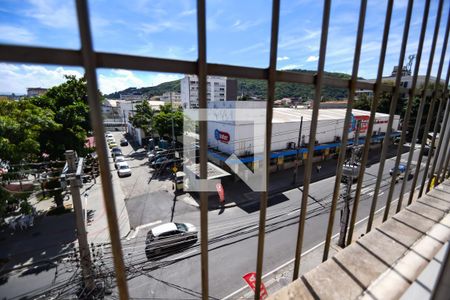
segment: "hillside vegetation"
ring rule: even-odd
[[[130,88],[107,95],[105,97],[112,99],[119,99],[121,94],[134,94],[145,95],[149,97],[154,96],[161,95],[165,92],[173,91],[180,92],[180,80],[176,80],[174,81],[166,82],[152,87],[134,88]],[[286,97],[300,97],[304,99],[312,98],[314,94],[314,88],[313,86],[291,83],[279,82],[276,86],[275,95],[277,100]],[[237,78],[238,88],[238,95],[244,95],[250,97],[255,97],[266,98],[267,90],[267,83],[263,80],[257,80]],[[328,87],[323,87],[323,100],[334,100],[347,98],[347,89]],[[326,76],[348,79],[352,76],[342,73],[334,73],[326,72]],[[299,69],[288,70],[291,72],[316,73],[314,71],[305,70]]]

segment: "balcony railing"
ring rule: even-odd
[[[419,183],[418,174],[426,143],[426,136],[421,140],[419,161],[414,172],[413,183],[409,194],[408,205],[412,202],[418,183],[420,188],[419,195],[430,191],[432,179],[437,184],[444,179],[449,163],[449,138],[444,139],[444,133],[449,127],[448,83],[450,72],[446,73],[444,86],[436,85],[432,88],[429,83],[437,45],[439,30],[445,30],[445,35],[440,56],[436,82],[440,82],[446,53],[449,30],[448,14],[446,28],[440,28],[444,0],[439,0],[436,16],[430,16],[430,0],[426,0],[423,15],[412,85],[409,89],[401,86],[401,71],[397,74],[394,86],[383,84],[382,79],[394,0],[388,0],[376,80],[374,84],[357,80],[367,6],[367,0],[361,0],[351,79],[329,78],[324,73],[330,16],[331,0],[324,0],[318,65],[316,74],[276,71],[280,8],[280,0],[273,0],[271,23],[269,68],[259,68],[208,63],[206,57],[206,19],[205,0],[197,0],[197,12],[198,60],[188,61],[98,52],[93,50],[90,18],[86,0],[77,0],[76,5],[81,45],[81,50],[75,50],[9,45],[0,45],[0,61],[78,66],[84,67],[87,80],[91,122],[95,135],[100,166],[102,186],[113,253],[116,278],[120,299],[128,299],[128,291],[111,179],[101,111],[101,107],[97,92],[98,84],[96,73],[97,68],[112,68],[173,73],[196,74],[198,78],[199,108],[207,108],[207,76],[212,75],[264,80],[268,83],[267,97],[265,145],[267,155],[270,155],[273,108],[276,82],[289,82],[314,86],[315,92],[309,138],[315,141],[322,87],[327,86],[348,89],[349,95],[329,219],[323,261],[328,259],[332,232],[338,200],[345,152],[348,141],[346,131],[350,124],[352,107],[356,90],[361,89],[374,91],[367,131],[368,137],[372,134],[377,106],[382,92],[386,91],[392,94],[387,130],[381,152],[380,166],[373,196],[367,231],[371,231],[387,150],[395,110],[400,94],[406,93],[409,98],[395,164],[399,166],[402,146],[405,142],[413,101],[417,95],[421,99],[410,149],[407,166],[408,173],[426,102],[431,105],[424,125],[426,133],[433,128],[433,144],[439,129],[441,133],[435,156],[429,155],[426,162],[425,175]],[[312,155],[306,159],[294,267],[293,280],[298,279],[303,247],[304,232],[313,159]],[[200,192],[201,248],[201,278],[203,299],[207,299],[209,294],[208,265],[208,247],[207,192]],[[261,278],[263,269],[266,215],[268,192],[261,192],[257,254],[255,299],[259,299]],[[368,156],[370,138],[365,140],[346,245],[351,244]],[[422,90],[417,90],[417,79],[422,58],[426,30],[429,19],[435,22],[425,81]],[[199,131],[200,141],[200,177],[205,180],[207,169],[207,122],[200,121]],[[398,68],[403,69],[414,0],[409,0],[406,12],[403,34],[398,63]],[[384,221],[389,213],[393,195],[395,180],[393,175],[390,185]],[[406,187],[403,182],[396,211],[400,210]],[[438,106],[436,123],[431,124],[434,106]],[[313,153],[314,143],[308,143],[308,152]],[[442,151],[445,159],[437,160]],[[443,111],[445,111],[442,124],[440,120]],[[268,169],[265,180],[269,181]]]

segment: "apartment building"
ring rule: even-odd
[[[237,94],[237,84],[236,80],[230,80],[225,77],[217,76],[208,76],[207,81],[207,102],[215,102],[231,100],[236,100]],[[196,108],[199,106],[198,101],[198,79],[196,75],[186,75],[181,81],[181,100],[183,108]]]
[[[181,102],[181,95],[180,93],[171,91],[172,92],[167,92],[163,93],[160,97],[160,101],[162,101],[166,103],[172,103]]]
[[[33,97],[42,95],[46,93],[48,89],[44,88],[37,87],[35,88],[31,87],[33,88],[27,88],[27,97]]]

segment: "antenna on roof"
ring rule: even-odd
[[[408,62],[406,66],[406,70],[408,75],[411,75],[411,71],[413,62],[416,56],[416,55],[413,54],[408,56]]]

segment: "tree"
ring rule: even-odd
[[[55,115],[51,109],[38,107],[29,100],[25,99],[20,101],[4,100],[0,100],[0,158],[11,163],[18,163],[24,160],[33,161],[40,157],[44,150],[39,141],[40,136],[46,132],[53,132],[60,129],[61,125],[54,121]]]
[[[153,117],[153,128],[157,131],[160,136],[172,136],[172,117],[173,119],[175,136],[179,136],[183,134],[183,113],[180,109],[172,112],[161,111]]]
[[[54,121],[61,126],[53,130],[49,130],[42,132],[39,138],[39,142],[43,151],[50,155],[50,158],[62,158],[64,154],[65,150],[75,150],[81,155],[85,155],[86,150],[84,146],[88,133],[92,130],[90,122],[88,101],[87,94],[87,85],[86,78],[78,78],[66,75],[66,80],[63,84],[50,88],[46,94],[30,99],[34,104],[42,108],[50,109],[54,114]],[[103,100],[100,91],[98,98]]]
[[[353,107],[354,109],[358,109],[370,111],[371,107],[371,100],[367,95],[363,94],[362,94],[358,96],[358,99],[355,99],[354,103],[353,101]]]
[[[132,124],[135,128],[141,128],[144,132],[146,136],[150,135],[152,130],[152,120],[155,113],[155,112],[150,106],[148,102],[149,101],[144,100],[139,104],[136,105],[136,112],[132,117],[131,115],[130,120]]]

